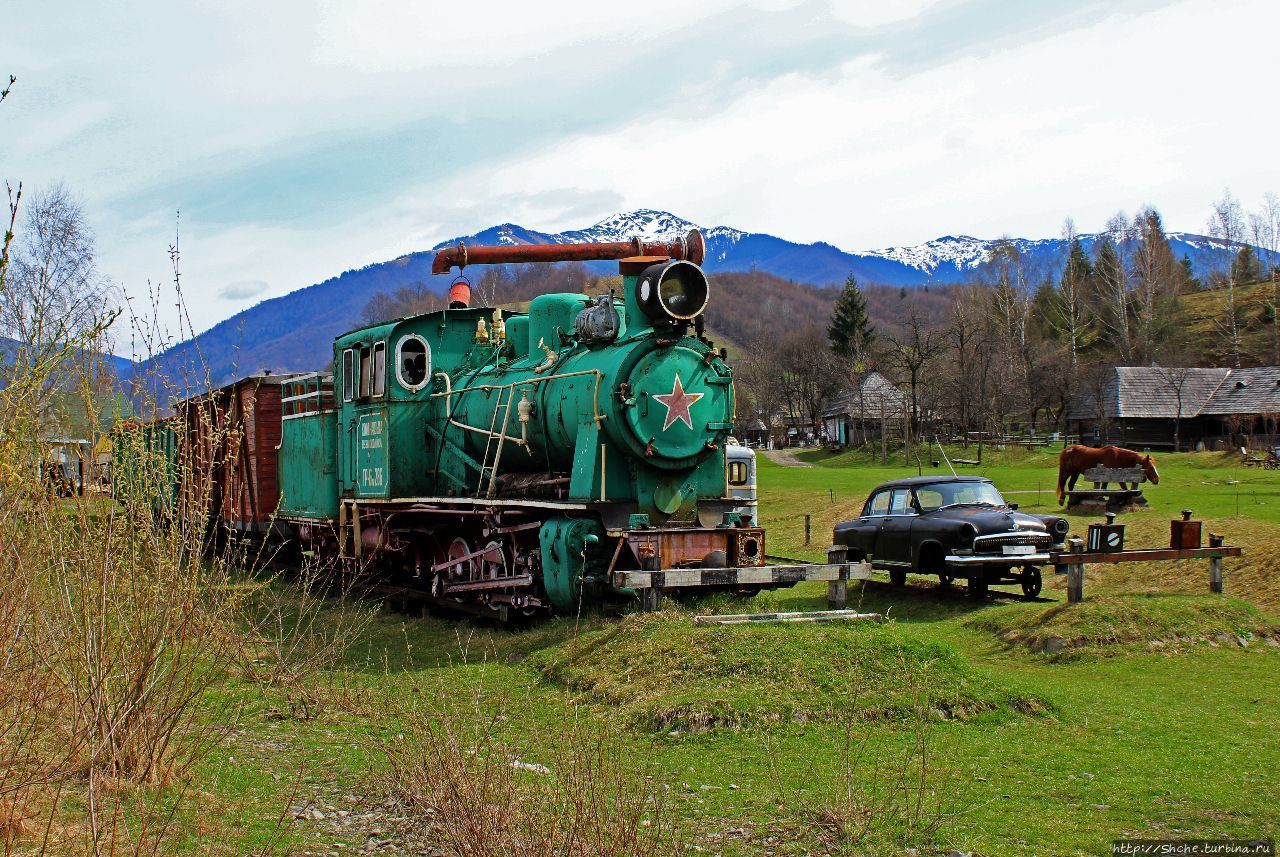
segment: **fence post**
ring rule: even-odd
[[[811,542],[811,516],[808,514],[804,514],[804,544],[808,546]]]
[[[839,579],[828,581],[827,609],[845,609],[847,602],[847,592],[848,582],[846,578],[848,568],[843,568]],[[847,550],[841,547],[834,546],[828,549],[828,564],[846,563],[847,559]]]
[[[1223,560],[1221,556],[1209,558],[1210,568],[1209,585],[1211,593],[1218,594],[1223,594]],[[1221,547],[1224,540],[1223,536],[1209,533],[1209,547]]]
[[[1067,590],[1069,603],[1077,603],[1082,601],[1083,597],[1084,573],[1084,564],[1076,560],[1067,566]],[[1072,554],[1081,554],[1084,550],[1084,542],[1079,537],[1068,539],[1068,552]]]

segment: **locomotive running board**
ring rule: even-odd
[[[640,596],[643,610],[657,609],[663,590],[704,587],[763,586],[788,586],[805,581],[825,581],[829,583],[829,602],[844,602],[844,584],[851,580],[866,580],[871,578],[871,565],[863,562],[832,564],[798,564],[729,568],[697,568],[654,570],[623,570],[613,572],[614,588],[636,590]]]

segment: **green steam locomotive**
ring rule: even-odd
[[[238,411],[266,423],[249,433],[266,444],[276,442],[273,485],[250,485],[257,508],[245,515],[239,505],[250,470],[230,465],[212,514],[232,529],[262,529],[317,554],[353,562],[433,599],[504,617],[576,610],[586,603],[637,597],[654,608],[663,594],[726,589],[743,595],[808,579],[848,580],[853,565],[770,564],[755,509],[755,464],[753,451],[732,442],[734,391],[731,368],[704,334],[709,282],[699,266],[705,249],[697,231],[675,241],[451,248],[438,252],[432,271],[445,275],[469,265],[558,260],[617,259],[622,294],[546,294],[533,299],[525,314],[470,306],[470,289],[461,275],[450,288],[448,309],[356,329],[335,340],[333,374],[255,377],[252,403]],[[265,392],[273,390],[280,407],[271,407]]]

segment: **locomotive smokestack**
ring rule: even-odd
[[[699,230],[693,229],[686,236],[668,241],[647,242],[637,238],[619,242],[523,245],[467,246],[463,243],[437,251],[432,267],[432,274],[446,274],[454,267],[461,269],[468,265],[516,263],[615,260],[639,256],[657,257],[687,261],[700,265],[705,255],[705,242]]]

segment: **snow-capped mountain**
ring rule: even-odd
[[[638,237],[650,241],[680,236],[695,228],[701,229],[708,245],[704,267],[709,271],[761,270],[798,281],[822,285],[841,283],[849,273],[866,282],[905,287],[966,282],[988,259],[994,241],[970,236],[944,236],[921,244],[849,252],[826,243],[801,244],[763,233],[753,233],[726,226],[702,226],[672,213],[650,208],[618,213],[585,228],[553,233],[537,231],[509,223],[439,244],[435,249],[460,242],[476,244],[529,244],[618,241]],[[1221,241],[1188,233],[1170,233],[1169,238],[1175,258],[1188,257],[1199,275],[1218,265],[1229,251]],[[1061,238],[1028,239],[1010,238],[1032,275],[1048,274],[1062,266],[1068,246]],[[1081,235],[1085,250],[1091,252],[1101,235]]]
[[[444,290],[450,279],[430,275],[434,251],[421,251],[338,275],[318,284],[255,305],[201,333],[197,339],[179,344],[154,360],[156,369],[169,378],[179,378],[183,366],[199,360],[216,382],[228,380],[251,369],[271,368],[275,371],[307,371],[329,363],[333,338],[359,324],[362,311],[373,296],[418,283]],[[804,284],[820,286],[841,284],[851,272],[863,283],[907,287],[964,282],[986,260],[992,241],[967,236],[945,236],[919,245],[849,252],[824,242],[805,244],[725,226],[701,226],[709,250],[703,266],[712,273],[756,270]],[[681,216],[653,209],[641,209],[613,215],[585,228],[546,233],[508,222],[439,244],[435,249],[462,241],[471,244],[534,244],[622,240],[638,236],[650,240],[681,236],[697,225]],[[1060,239],[1013,239],[1032,280],[1059,273],[1068,246]],[[1175,233],[1169,237],[1176,258],[1188,257],[1201,275],[1230,259],[1234,250],[1203,236]],[[617,273],[615,263],[591,263],[602,273]],[[1090,252],[1097,236],[1082,236]]]

